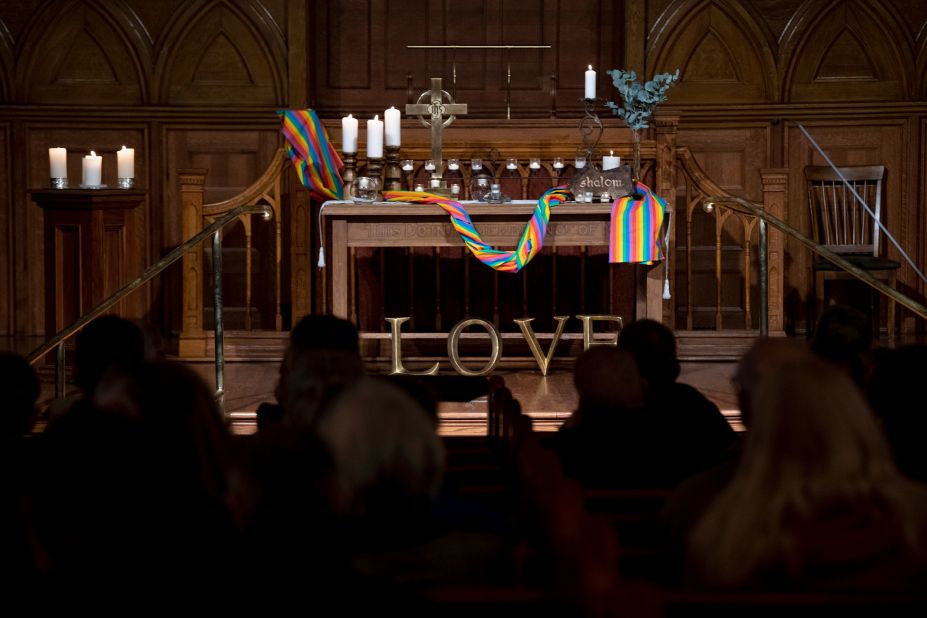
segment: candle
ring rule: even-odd
[[[424,165],[424,169],[427,171],[434,171],[436,167],[434,161],[432,160],[426,160],[426,161]]]
[[[414,163],[413,160],[412,160],[407,159],[402,161],[401,167],[403,171],[412,171],[414,167]]]
[[[584,98],[588,100],[594,100],[596,97],[596,71],[593,70],[590,64],[588,69],[585,73],[585,81]]]
[[[352,154],[357,152],[358,128],[358,120],[350,114],[342,119],[342,152]]]
[[[49,148],[50,178],[65,178],[68,176],[67,171],[67,152],[66,148],[60,147]]]
[[[400,111],[392,106],[384,112],[385,126],[385,142],[387,146],[399,146],[401,142],[401,136]]]
[[[515,170],[517,167],[517,159],[511,158],[510,157],[507,161],[506,168],[510,170]]]
[[[458,170],[459,168],[459,163],[458,159],[450,158],[452,159],[448,159],[448,169],[451,170]]]
[[[532,169],[540,169],[540,160],[536,158],[532,158],[531,160],[530,158],[529,168]]]
[[[614,156],[613,150],[610,150],[610,156],[603,156],[603,171],[614,169],[620,166],[620,157]]]
[[[120,150],[116,152],[117,156],[117,178],[135,178],[134,167],[134,148],[128,148],[124,145]]]
[[[379,115],[375,115],[375,117],[367,121],[367,158],[383,158],[383,121],[379,119]]]
[[[85,156],[82,161],[82,184],[88,186],[98,186],[102,184],[102,157],[95,154],[92,150],[90,154]]]
[[[584,157],[577,157],[575,160],[575,168],[580,169],[584,168],[586,164],[586,158]]]
[[[556,169],[561,169],[564,167],[564,163],[562,158],[560,157],[556,157],[553,161],[553,167]]]
[[[471,169],[474,170],[481,170],[483,166],[482,167],[482,162],[481,158],[474,158],[472,159],[471,160]]]

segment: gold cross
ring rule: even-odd
[[[442,130],[451,124],[457,115],[467,115],[467,104],[456,104],[450,94],[442,89],[442,78],[431,78],[431,89],[421,94],[416,104],[406,104],[406,113],[410,115],[418,115],[420,120],[425,127],[430,127],[432,136],[432,157],[435,164],[435,169],[432,173],[432,178],[440,179],[443,175],[442,146]],[[422,101],[429,97],[426,103]],[[443,102],[446,96],[447,103]]]

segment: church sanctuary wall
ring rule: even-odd
[[[886,223],[919,264],[925,263],[927,138],[927,4],[916,0],[464,0],[449,2],[434,0],[25,0],[0,5],[0,251],[0,335],[43,335],[44,299],[42,213],[29,199],[28,190],[47,185],[47,147],[68,146],[70,178],[79,179],[79,156],[93,148],[104,154],[104,182],[115,182],[115,150],[124,143],[135,148],[138,183],[149,195],[133,215],[138,233],[131,248],[140,269],[182,240],[177,168],[207,168],[206,199],[211,202],[234,195],[257,178],[280,145],[275,109],[311,105],[334,127],[343,113],[365,117],[418,96],[433,75],[452,85],[456,63],[456,94],[482,128],[488,122],[506,130],[506,100],[513,119],[530,119],[539,141],[562,133],[565,120],[579,119],[582,70],[591,62],[599,71],[599,96],[615,97],[604,70],[629,67],[647,75],[679,68],[682,76],[662,111],[680,115],[677,144],[689,147],[702,167],[724,190],[761,200],[760,168],[789,169],[788,222],[807,230],[802,168],[822,161],[796,128],[802,122],[839,164],[886,164]],[[179,269],[133,299],[125,311],[162,321],[168,333],[180,329]],[[807,252],[794,243],[786,243],[786,326],[803,329],[809,283]],[[548,51],[426,51],[405,49],[408,44],[473,44],[552,45]],[[923,301],[924,287],[906,266],[898,277],[903,289]],[[228,233],[232,252],[244,233],[234,229]],[[255,252],[269,251],[266,238],[256,240]],[[903,327],[914,329],[914,319],[901,312]],[[626,133],[608,128],[606,142]]]

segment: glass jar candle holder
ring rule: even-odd
[[[448,170],[453,171],[459,170],[459,160],[455,158],[450,158],[452,159],[448,159]]]
[[[563,157],[555,157],[553,161],[553,168],[557,170],[563,169],[564,167]]]
[[[510,170],[514,170],[517,169],[518,165],[517,159],[513,158],[508,158],[507,161],[506,165],[506,169]]]
[[[380,184],[379,179],[373,177],[361,176],[352,181],[351,188],[352,196],[354,202],[370,203],[376,201],[379,195]]]
[[[482,170],[483,168],[482,159],[480,158],[472,158],[471,161],[471,169],[474,170]]]
[[[427,171],[434,171],[436,167],[435,164],[434,160],[426,160],[424,165],[424,169]]]
[[[532,170],[539,170],[541,167],[540,159],[538,158],[531,158],[529,162],[529,168]]]
[[[410,159],[406,159],[401,161],[401,169],[406,172],[411,172],[414,168],[414,161]]]

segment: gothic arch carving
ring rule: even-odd
[[[163,39],[161,61],[155,72],[158,86],[158,103],[180,105],[214,104],[218,102],[233,100],[239,105],[279,105],[285,102],[286,46],[282,34],[260,3],[245,2],[252,10],[245,12],[239,4],[225,0],[206,0],[191,3],[172,20]]]
[[[147,100],[148,85],[143,78],[150,66],[150,47],[141,35],[143,28],[137,18],[122,2],[101,2],[97,0],[73,1],[48,4],[44,10],[48,12],[48,20],[32,20],[24,36],[16,76],[24,102],[50,104],[66,102],[83,104],[106,103],[140,104]]]
[[[0,102],[6,103],[11,101],[12,93],[11,82],[14,52],[14,42],[9,30],[4,22],[0,19]]]
[[[739,2],[726,2],[719,0],[678,0],[667,8],[655,23],[648,37],[647,69],[655,73],[672,71],[679,67],[681,74],[680,82],[671,90],[673,103],[730,102],[764,102],[772,100],[776,91],[775,61],[771,49],[771,36],[766,27],[762,24]]]
[[[906,99],[911,89],[907,67],[913,66],[911,35],[898,23],[895,15],[877,3],[861,2],[857,0],[837,0],[815,7],[805,5],[803,13],[784,35],[781,59],[783,78],[783,100],[789,102],[816,101],[869,101]]]

